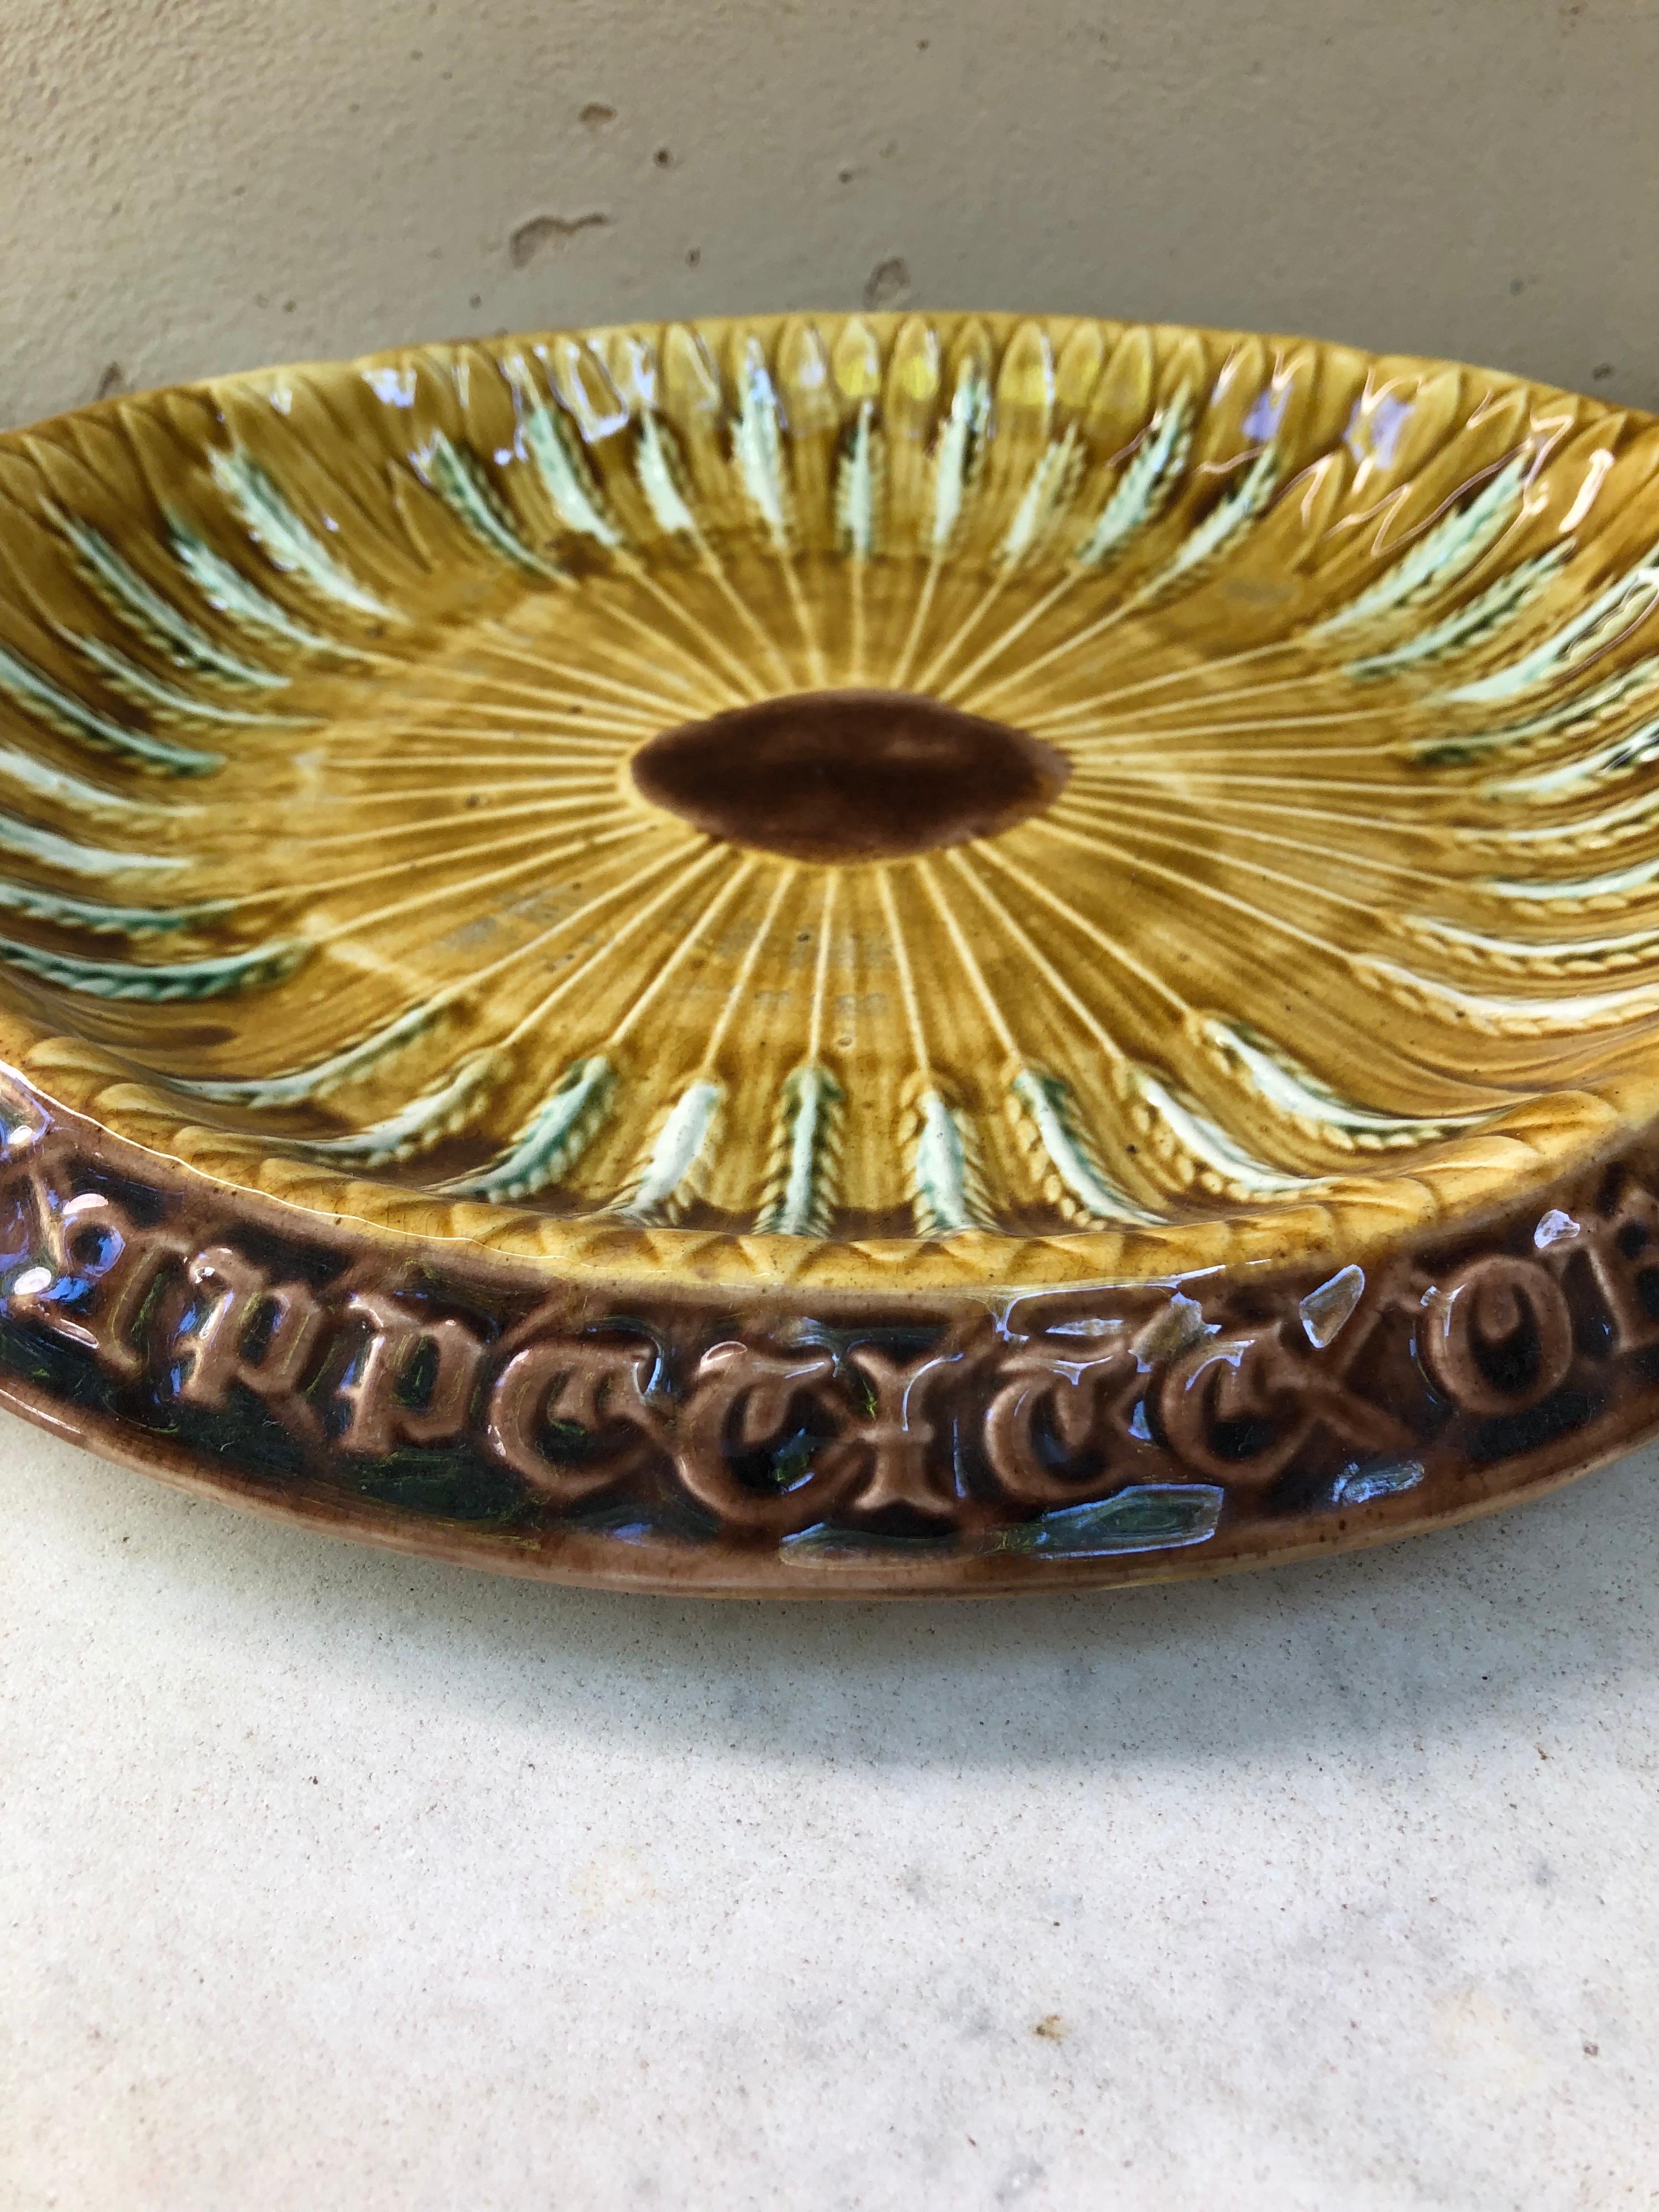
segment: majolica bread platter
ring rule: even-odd
[[[1565,1480],[1659,1427],[1659,422],[1504,374],[1304,340],[1057,318],[809,314],[432,345],[115,398],[0,441],[0,1403],[171,1481],[360,1537],[526,1574],[649,1589],[818,1595],[1066,1589],[1297,1557],[1448,1522]]]

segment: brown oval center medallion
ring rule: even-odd
[[[635,786],[647,799],[714,836],[801,860],[828,864],[890,860],[933,851],[1005,830],[1049,805],[1068,778],[1069,764],[1059,750],[1014,728],[915,695],[876,690],[831,690],[787,696],[676,727],[647,742],[630,763]]]

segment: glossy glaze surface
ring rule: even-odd
[[[248,377],[118,403],[0,441],[0,1048],[19,1075],[19,1324],[30,1342],[86,1304],[94,1360],[137,1357],[119,1422],[177,1403],[276,1422],[314,1498],[374,1461],[483,1443],[416,1540],[445,1547],[468,1486],[520,1485],[541,1569],[760,1588],[785,1573],[780,1544],[857,1552],[861,1587],[1018,1576],[1036,1557],[1169,1567],[1413,1526],[1556,1474],[1646,1421],[1640,1264],[1644,1182],[1606,1179],[1659,1109],[1659,434],[1648,421],[1488,373],[1286,340],[1080,322],[873,315],[529,337]],[[76,1271],[61,1207],[117,1202],[105,1182],[39,1179],[58,1139],[177,1221],[132,1308]],[[346,1337],[234,1243],[240,1217],[306,1249],[358,1239]],[[467,1269],[504,1268],[500,1366]],[[1630,1355],[1593,1390],[1578,1363]]]
[[[911,694],[867,690],[796,693],[726,711],[652,738],[630,756],[629,774],[641,797],[724,842],[831,868],[908,858],[996,836],[1050,806],[1070,777],[1066,755],[1018,730]]]

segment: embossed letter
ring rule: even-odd
[[[296,1394],[328,1320],[307,1286],[299,1282],[271,1285],[259,1268],[230,1246],[209,1247],[190,1261],[186,1272],[192,1285],[207,1294],[210,1301],[204,1313],[179,1336],[173,1349],[187,1367],[178,1394],[187,1403],[218,1410],[225,1406],[231,1386],[236,1382],[270,1402],[273,1410],[290,1424],[310,1430],[316,1419]],[[263,1342],[251,1355],[247,1347],[251,1329],[266,1314],[270,1315]]]
[[[1030,1344],[1013,1354],[999,1371],[1006,1378],[989,1401],[985,1420],[985,1453],[1001,1490],[1012,1502],[1032,1508],[1082,1503],[1092,1493],[1089,1482],[1072,1480],[1043,1461],[1033,1428],[1040,1418],[1061,1451],[1075,1461],[1092,1444],[1101,1452],[1109,1392],[1139,1376],[1135,1354],[1126,1342],[1087,1357],[1048,1344]],[[1121,1479],[1102,1468],[1097,1487],[1109,1486]]]
[[[371,1333],[354,1374],[339,1386],[339,1395],[350,1405],[349,1419],[340,1440],[343,1449],[380,1457],[402,1442],[424,1443],[454,1439],[463,1431],[483,1351],[479,1339],[459,1322],[448,1316],[434,1320],[410,1310],[392,1294],[373,1291],[355,1292],[346,1303],[345,1312],[368,1321]],[[429,1346],[434,1365],[424,1407],[410,1407],[398,1395],[398,1385],[422,1349]]]
[[[869,1384],[875,1403],[866,1418],[852,1421],[831,1449],[836,1467],[850,1456],[864,1461],[866,1472],[852,1500],[859,1510],[873,1513],[900,1505],[937,1515],[945,1505],[929,1474],[928,1456],[936,1431],[926,1410],[936,1389],[962,1362],[959,1350],[933,1351],[908,1364],[900,1364],[875,1345],[857,1345],[848,1354],[848,1362]]]
[[[600,1461],[554,1459],[542,1443],[542,1431],[550,1421],[580,1429],[586,1444],[606,1428],[625,1423],[651,1443],[660,1437],[661,1419],[646,1394],[657,1355],[651,1345],[556,1338],[526,1345],[508,1360],[491,1391],[486,1428],[488,1442],[499,1456],[538,1491],[562,1504],[574,1504],[636,1464],[641,1454],[607,1455]]]
[[[1522,1410],[1547,1397],[1565,1380],[1573,1358],[1572,1321],[1565,1298],[1553,1275],[1537,1261],[1498,1254],[1471,1260],[1428,1294],[1419,1340],[1422,1364],[1440,1393],[1467,1411],[1491,1415]],[[1512,1383],[1492,1372],[1492,1363],[1507,1347],[1519,1355],[1524,1369]]]
[[[1158,1391],[1159,1418],[1172,1450],[1184,1464],[1236,1490],[1263,1489],[1277,1480],[1316,1426],[1362,1454],[1399,1450],[1410,1438],[1400,1421],[1347,1389],[1340,1371],[1288,1351],[1270,1327],[1216,1336],[1173,1361]]]
[[[674,1446],[677,1472],[687,1490],[730,1527],[784,1535],[818,1517],[846,1486],[845,1477],[825,1483],[823,1462],[829,1448],[821,1446],[810,1474],[795,1486],[768,1494],[743,1484],[730,1464],[732,1448],[753,1451],[787,1436],[793,1409],[803,1395],[822,1403],[833,1373],[834,1359],[825,1350],[781,1354],[730,1340],[705,1352],[695,1372],[688,1403],[676,1426]]]

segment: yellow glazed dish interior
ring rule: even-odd
[[[0,1054],[46,1095],[207,1176],[345,1219],[480,1243],[568,1275],[927,1290],[1152,1278],[1371,1245],[1504,1200],[1592,1158],[1659,1110],[1659,426],[1497,374],[1290,339],[992,316],[819,315],[434,346],[126,398],[0,441]]]

